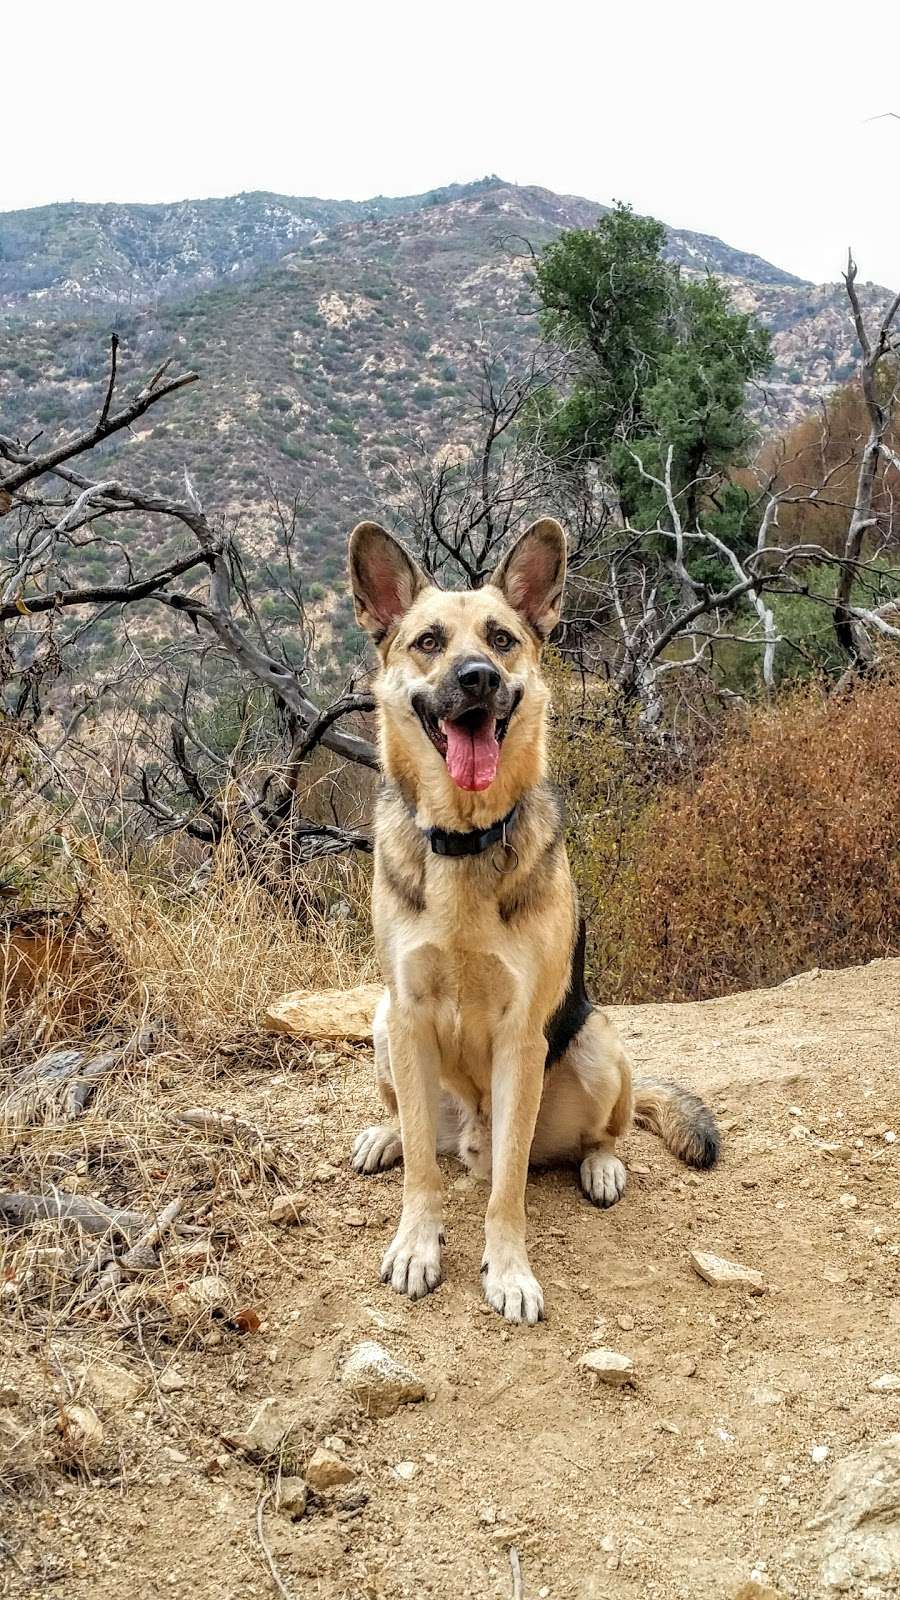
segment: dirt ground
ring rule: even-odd
[[[50,1317],[30,1305],[0,1321],[0,1393],[49,1449],[61,1398],[78,1390],[79,1365],[103,1353],[137,1376],[145,1392],[130,1405],[98,1401],[104,1445],[85,1473],[45,1456],[37,1480],[0,1493],[2,1594],[235,1600],[276,1592],[257,1532],[262,1472],[223,1443],[269,1394],[304,1402],[309,1444],[331,1438],[354,1472],[347,1485],[312,1498],[301,1521],[265,1506],[262,1529],[286,1596],[340,1600],[506,1598],[518,1592],[508,1550],[518,1552],[525,1600],[725,1600],[738,1595],[819,1596],[817,1536],[806,1526],[821,1504],[832,1467],[863,1442],[900,1429],[900,1393],[869,1391],[869,1381],[900,1366],[900,1200],[894,1132],[900,1132],[900,961],[880,961],[861,969],[805,975],[779,988],[701,1004],[618,1007],[614,1014],[638,1070],[679,1078],[711,1100],[725,1134],[722,1165],[707,1175],[688,1174],[647,1134],[624,1141],[631,1177],[623,1202],[605,1214],[587,1204],[569,1171],[534,1177],[529,1192],[531,1261],[545,1291],[548,1321],[534,1330],[510,1328],[481,1304],[478,1275],[485,1191],[448,1161],[446,1281],[430,1299],[412,1306],[378,1283],[378,1263],[399,1209],[400,1174],[358,1179],[345,1162],[352,1133],[377,1115],[368,1049],[235,1054],[203,1083],[205,1098],[289,1136],[308,1205],[302,1226],[280,1226],[267,1220],[279,1184],[247,1170],[213,1197],[238,1228],[220,1263],[263,1320],[245,1333],[226,1318],[184,1334],[157,1335],[77,1310]],[[375,1338],[426,1380],[428,1398],[380,1421],[364,1416],[337,1381],[343,1356],[362,1338]],[[760,1269],[766,1292],[710,1288],[690,1267],[696,1247]],[[595,1386],[576,1361],[597,1344],[634,1358],[635,1387]],[[173,1104],[189,1104],[199,1089],[181,1082],[176,1064],[163,1085]],[[153,1375],[175,1367],[185,1387],[162,1393]],[[87,1180],[105,1170],[92,1154],[87,1130]],[[890,1576],[871,1595],[900,1593]]]

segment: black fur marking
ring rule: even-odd
[[[387,884],[395,896],[407,910],[415,914],[424,912],[426,903],[422,885],[400,875],[389,861],[386,854],[382,852],[380,863]]]
[[[569,984],[563,1000],[545,1024],[544,1031],[548,1046],[546,1068],[551,1067],[559,1061],[595,1009],[587,996],[584,977],[586,946],[586,922],[580,918],[578,936],[571,955]]]

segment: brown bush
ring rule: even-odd
[[[631,868],[629,892],[618,909],[614,897],[607,901],[605,939],[619,938],[624,956],[618,989],[624,999],[699,999],[777,982],[813,966],[841,967],[900,952],[900,674],[894,673],[829,699],[815,686],[794,693],[771,708],[758,708],[732,721],[718,750],[695,782],[681,782],[663,791],[644,819]]]

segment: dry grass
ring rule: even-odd
[[[0,1190],[83,1198],[143,1214],[149,1224],[177,1201],[180,1214],[138,1271],[104,1273],[110,1256],[123,1257],[124,1241],[56,1221],[0,1233],[0,1318],[4,1330],[0,1382],[26,1374],[27,1395],[0,1436],[0,1486],[34,1487],[54,1472],[107,1473],[113,1466],[108,1440],[79,1453],[79,1429],[66,1423],[70,1408],[91,1401],[90,1365],[101,1355],[125,1365],[153,1394],[161,1370],[185,1351],[226,1339],[239,1363],[242,1333],[260,1320],[254,1306],[259,1271],[286,1270],[268,1216],[275,1195],[301,1189],[309,1176],[274,1095],[263,1129],[265,1149],[251,1136],[228,1140],[178,1124],[178,1112],[194,1106],[233,1111],[251,1083],[263,1098],[286,1074],[331,1075],[340,1057],[264,1031],[260,1024],[266,1005],[287,989],[347,986],[372,975],[362,919],[367,901],[364,868],[341,859],[310,870],[311,908],[300,921],[290,905],[240,873],[226,847],[203,882],[177,840],[136,866],[109,856],[89,833],[58,849],[58,835],[47,829],[34,832],[27,916],[9,916],[0,952]],[[82,1045],[88,1058],[115,1047],[121,1054],[80,1116],[68,1118],[63,1095],[50,1085],[23,1095],[22,1076],[50,1051]],[[27,1417],[27,1437],[15,1435],[17,1417]]]

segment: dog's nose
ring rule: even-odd
[[[467,693],[479,697],[486,697],[494,692],[500,687],[501,679],[498,669],[486,658],[471,658],[460,663],[457,669],[457,678],[461,688]]]

